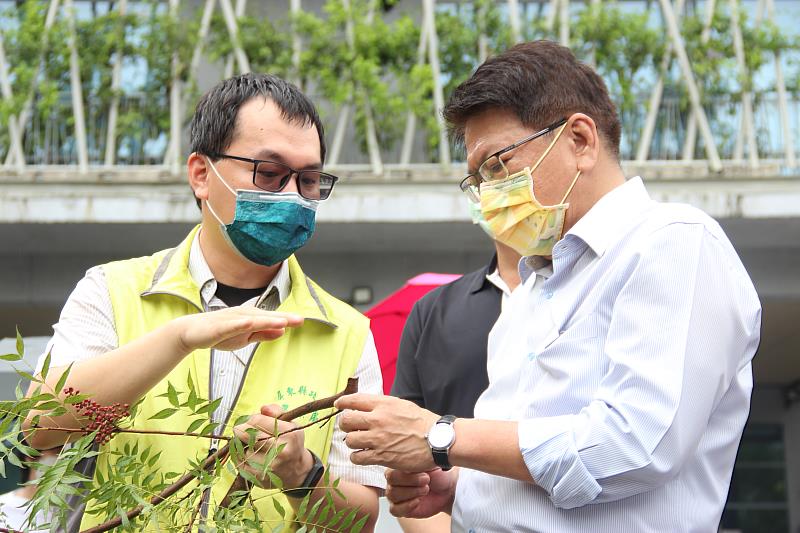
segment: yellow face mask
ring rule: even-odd
[[[561,202],[551,206],[543,206],[536,198],[533,192],[533,174],[550,151],[563,132],[565,125],[561,129],[545,151],[533,167],[528,167],[504,179],[484,182],[480,186],[480,200],[481,212],[496,240],[511,247],[523,256],[551,256],[556,241],[561,240],[566,211],[570,205],[565,202],[582,172],[577,172]]]

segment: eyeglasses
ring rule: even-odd
[[[522,145],[547,134],[566,123],[568,118],[563,118],[558,121],[537,132],[494,153],[484,160],[478,169],[477,174],[471,174],[464,178],[460,183],[460,189],[468,196],[470,200],[476,203],[480,203],[480,184],[486,181],[491,181],[504,179],[509,176],[509,172],[501,156]]]
[[[266,160],[261,160],[223,154],[214,153],[208,155],[217,159],[224,158],[251,163],[253,167],[253,173],[252,180],[254,185],[260,189],[271,192],[278,192],[284,189],[291,179],[292,175],[296,175],[296,181],[299,194],[306,199],[315,200],[327,200],[339,178],[331,174],[315,170],[296,170],[282,163]]]

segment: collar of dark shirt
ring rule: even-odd
[[[497,267],[497,255],[494,254],[490,262],[480,271],[480,275],[475,277],[470,286],[470,293],[474,294],[484,289],[494,287],[494,286],[487,278],[487,276],[493,273]]]

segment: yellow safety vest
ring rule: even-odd
[[[312,400],[332,395],[344,388],[348,377],[354,376],[368,332],[368,320],[354,309],[326,293],[303,273],[295,257],[287,258],[292,290],[277,310],[299,314],[307,319],[301,327],[288,329],[280,339],[259,344],[247,367],[240,392],[234,403],[228,425],[240,416],[258,413],[262,405],[274,403],[290,409]],[[116,330],[121,346],[178,317],[203,311],[199,290],[188,270],[189,253],[198,225],[178,247],[145,257],[110,263],[103,266],[113,308]],[[161,454],[153,466],[138,472],[138,479],[175,473],[183,474],[209,454],[211,439],[180,436],[118,434],[100,450],[94,479],[108,479],[108,470],[118,457],[114,453],[137,445],[139,454],[149,447],[149,457]],[[135,419],[134,427],[147,430],[184,431],[198,418],[184,408],[164,419],[149,420],[156,413],[173,407],[168,397],[168,382],[183,394],[179,399],[185,402],[188,392],[187,379],[191,378],[198,395],[210,397],[211,350],[203,349],[191,353],[145,395]],[[268,521],[262,529],[269,531],[283,520],[290,524],[294,517],[285,496],[254,487],[252,493],[261,519]],[[334,427],[333,422],[305,429],[305,446],[327,463]],[[212,487],[208,516],[213,517],[215,504],[224,497],[236,474],[230,466]],[[163,505],[157,519],[162,527],[152,524],[144,526],[145,531],[163,530],[163,525],[187,524],[190,518]],[[93,500],[88,502],[80,529],[103,523],[108,502],[101,504]],[[276,497],[287,514],[282,520],[272,499]],[[321,412],[298,420],[302,424],[328,413]],[[190,512],[194,505],[184,503],[182,507]],[[225,434],[233,434],[229,426]]]

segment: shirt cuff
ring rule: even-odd
[[[520,450],[524,461],[535,483],[547,492],[552,502],[557,508],[568,509],[580,507],[593,501],[603,490],[582,462],[572,434],[575,417],[567,415],[523,420],[518,423],[518,436]]]

